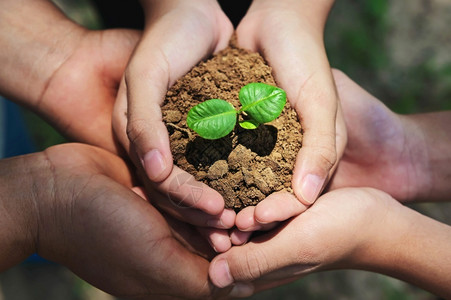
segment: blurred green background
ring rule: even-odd
[[[441,0],[400,0],[396,1],[380,0],[365,1],[347,0],[337,0],[326,27],[326,45],[331,65],[342,70],[371,93],[386,103],[390,108],[399,113],[412,113],[451,109],[451,34],[450,30],[451,18],[451,1]],[[248,299],[432,299],[438,299],[434,296],[409,284],[385,276],[359,271],[334,271],[311,275],[288,285],[258,294]],[[86,283],[61,266],[34,262],[21,264],[0,275],[0,300],[85,299],[105,300],[114,298],[100,291]],[[90,28],[101,28],[101,23],[96,12],[87,0],[54,0],[57,4],[74,20]],[[51,127],[30,112],[23,111],[34,140],[40,150],[49,146],[65,141]],[[423,213],[451,225],[451,204],[417,204],[411,206]]]

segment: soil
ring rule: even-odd
[[[290,106],[288,101],[282,113],[276,120],[260,126],[254,130],[244,130],[238,124],[229,135],[218,140],[207,140],[200,137],[186,126],[186,118],[188,111],[195,105],[208,99],[217,98],[228,101],[238,108],[240,107],[238,96],[241,87],[252,82],[262,82],[276,86],[270,68],[259,54],[238,48],[233,44],[206,61],[201,62],[171,87],[162,106],[163,117],[170,135],[171,148],[175,164],[219,192],[224,198],[226,207],[238,211],[247,206],[255,205],[273,192],[285,190],[292,193],[291,184],[292,171],[296,156],[301,146],[302,139],[301,126],[296,113]]]

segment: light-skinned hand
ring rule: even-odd
[[[155,204],[177,218],[197,225],[199,222],[205,224],[214,217],[209,226],[221,229],[233,227],[236,214],[231,210],[224,210],[224,202],[221,195],[204,184],[200,184],[201,193],[196,197],[179,197],[191,193],[193,180],[184,180],[174,189],[174,182],[179,182],[179,178],[187,179],[190,175],[173,165],[167,128],[162,120],[161,105],[168,89],[177,79],[185,74],[201,60],[226,47],[233,30],[232,25],[220,8],[217,2],[212,0],[202,0],[190,1],[171,0],[167,1],[142,1],[146,23],[142,37],[129,62],[118,95],[114,111],[113,126],[119,139],[140,171],[141,177],[147,190],[156,189],[174,199],[181,201],[162,201]],[[211,241],[216,249],[227,249],[231,246],[225,230],[213,230]]]
[[[386,193],[370,188],[346,188],[335,190],[322,195],[313,206],[271,231],[254,238],[245,245],[232,247],[229,251],[219,255],[212,261],[209,272],[212,281],[217,287],[239,286],[242,292],[241,296],[248,296],[254,292],[292,281],[313,272],[338,269],[359,269],[386,274],[412,283],[446,298],[451,296],[451,256],[449,250],[451,246],[451,227],[422,215],[402,205]],[[300,204],[298,200],[293,196],[279,199],[279,205],[291,207]]]
[[[334,69],[334,76],[341,101],[348,134],[348,143],[330,186],[331,189],[354,186],[367,186],[380,189],[391,195],[401,202],[414,201],[448,201],[451,188],[448,179],[451,175],[451,153],[446,150],[451,148],[451,112],[437,112],[421,114],[403,115],[397,114],[389,110],[383,103],[367,92],[343,73]]]
[[[278,85],[286,91],[288,100],[299,116],[303,131],[302,147],[296,160],[292,182],[293,190],[300,201],[304,204],[309,205],[313,203],[327,184],[334,170],[346,144],[346,133],[338,127],[344,127],[343,122],[337,114],[339,107],[338,97],[323,43],[323,30],[329,12],[334,1],[330,0],[311,1],[305,0],[283,0],[279,1],[263,0],[254,0],[249,10],[237,28],[237,37],[239,46],[261,53],[271,66]]]

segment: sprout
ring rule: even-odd
[[[244,113],[248,118],[239,123],[242,128],[249,129],[255,129],[261,124],[269,122],[277,118],[282,111],[286,103],[286,94],[284,90],[264,83],[251,83],[241,88],[239,95],[239,100],[242,106],[241,110],[236,110],[234,106],[225,100],[217,99],[210,99],[199,104],[190,109],[187,116],[187,126],[196,132],[202,137],[206,139],[218,139],[224,137],[232,131],[236,124],[238,114]]]

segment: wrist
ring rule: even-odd
[[[451,178],[451,153],[449,150],[451,147],[451,133],[449,130],[451,123],[451,112],[436,112],[434,113],[417,114],[406,117],[408,124],[417,134],[409,134],[409,147],[409,151],[412,155],[412,165],[414,165],[413,171],[417,176],[417,181],[412,183],[418,188],[414,200],[419,201],[450,201],[449,196],[451,192],[451,187],[449,183],[449,178]]]
[[[392,200],[393,204],[383,219],[378,219],[378,232],[371,237],[354,259],[353,268],[379,273],[394,277],[413,284],[442,296],[451,295],[451,277],[449,273],[451,266],[451,256],[449,252],[451,245],[449,238],[451,231],[450,227],[421,214]]]
[[[265,15],[269,15],[280,12],[288,14],[295,14],[300,17],[301,22],[308,25],[307,30],[315,32],[322,38],[326,22],[331,9],[335,1],[333,0],[322,0],[318,1],[302,0],[283,0],[279,1],[265,0],[253,0],[251,7],[249,9],[248,14],[256,12],[262,12],[262,16],[264,20]]]
[[[48,175],[46,164],[41,153],[23,156],[6,159],[0,161],[0,186],[1,196],[0,207],[1,215],[0,242],[2,246],[0,249],[0,271],[5,270],[20,262],[32,254],[37,252],[39,220],[38,207],[38,199],[42,190],[47,194],[48,189],[42,188],[41,183],[36,181],[36,177]]]
[[[13,1],[3,1],[0,5],[0,29],[0,43],[3,49],[0,53],[0,62],[2,66],[0,73],[1,82],[0,87],[0,92],[7,97],[18,102],[23,105],[33,108],[39,105],[40,98],[53,74],[72,53],[83,29],[68,19],[49,1]]]
[[[146,27],[150,26],[156,17],[157,18],[163,15],[176,8],[180,8],[185,7],[182,9],[186,10],[186,6],[190,6],[197,9],[202,9],[204,6],[213,4],[219,8],[219,5],[216,0],[195,0],[191,1],[171,0],[164,1],[154,0],[139,0],[140,4],[143,9],[145,17]]]

